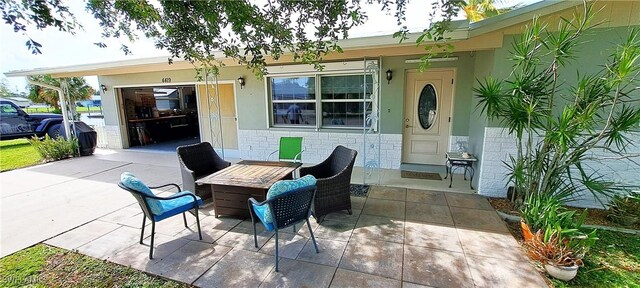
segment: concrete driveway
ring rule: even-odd
[[[116,186],[120,175],[124,171],[132,172],[149,184],[174,183],[181,183],[177,159],[174,153],[157,153],[102,150],[98,149],[94,155],[55,162],[28,168],[0,173],[0,258],[53,237],[134,203],[134,198]]]

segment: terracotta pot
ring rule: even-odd
[[[578,265],[568,266],[570,267],[557,266],[549,264],[545,264],[544,267],[548,274],[557,279],[564,281],[569,281],[573,279],[577,274],[577,272],[579,267]]]
[[[522,219],[520,222],[523,237],[526,243],[526,241],[530,241],[534,236],[529,227]]]

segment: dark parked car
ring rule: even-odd
[[[44,137],[42,136],[48,135],[51,137],[56,137],[59,135],[61,126],[63,119],[62,115],[47,113],[40,113],[28,114],[12,102],[3,100],[0,100],[0,140],[7,140],[21,138],[27,138],[33,136]]]

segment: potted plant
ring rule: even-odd
[[[559,225],[551,226],[538,230],[531,241],[525,243],[528,255],[533,259],[541,263],[544,267],[548,274],[557,279],[565,281],[569,281],[577,275],[578,268],[583,265],[582,259],[598,239],[596,236],[596,230],[586,233],[581,231],[580,227],[583,219],[576,219],[578,225],[574,228],[563,228]]]
[[[533,259],[541,263],[544,267],[548,274],[557,279],[565,281],[572,280],[577,274],[578,269],[582,264],[582,255],[577,253],[569,246],[567,242],[560,237],[560,233],[554,231],[549,234],[543,232],[543,230],[539,230],[530,241],[525,242],[528,255]]]

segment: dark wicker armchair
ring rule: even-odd
[[[317,222],[320,222],[325,215],[332,212],[343,210],[348,210],[349,214],[352,213],[350,193],[350,183],[352,171],[355,161],[357,155],[357,151],[339,145],[326,160],[319,164],[314,166],[300,168],[300,176],[311,175],[317,178],[317,189],[312,210]]]
[[[224,160],[216,153],[210,143],[206,142],[201,143],[181,146],[177,147],[177,153],[181,168],[183,190],[192,191],[206,202],[210,202],[212,197],[211,192],[208,187],[196,185],[195,181],[230,166],[232,164]]]

